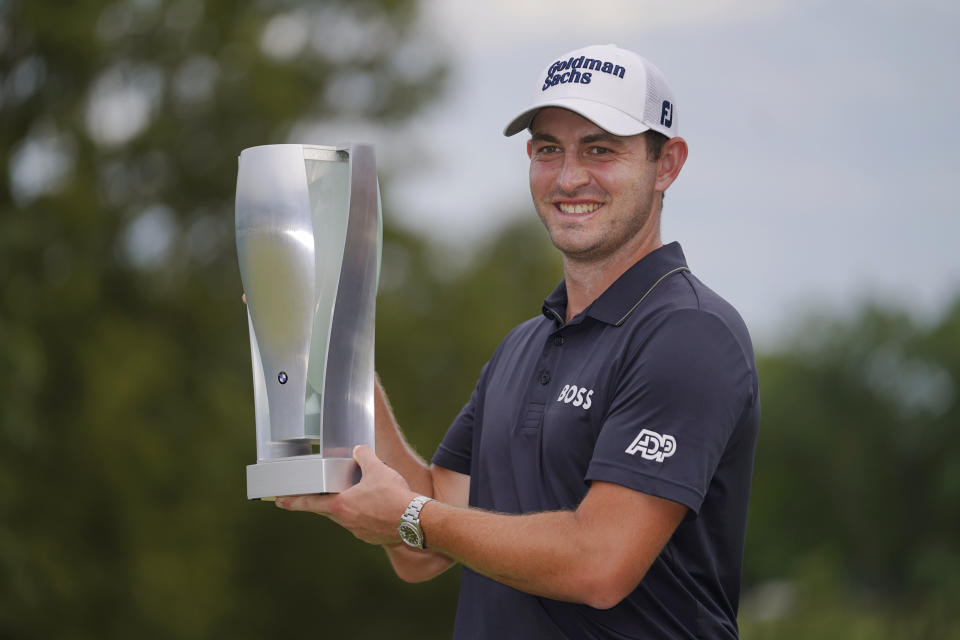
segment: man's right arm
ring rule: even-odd
[[[466,475],[428,463],[417,454],[403,436],[378,376],[375,380],[375,448],[377,456],[386,464],[401,474],[413,491],[453,506],[468,507],[470,477]],[[420,582],[434,577],[453,565],[454,561],[441,553],[415,550],[401,543],[385,547],[393,568],[399,577],[408,582]],[[397,521],[399,525],[401,514],[397,514]]]

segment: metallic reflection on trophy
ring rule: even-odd
[[[351,453],[356,444],[374,445],[374,319],[382,240],[380,202],[373,149],[364,145],[327,146],[286,144],[247,148],[240,154],[236,198],[236,234],[239,264],[247,305],[252,359],[257,442],[257,463],[247,467],[247,494],[250,499],[299,494],[340,492],[358,481],[360,473]]]

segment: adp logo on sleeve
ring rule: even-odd
[[[626,454],[634,455],[639,452],[644,459],[653,460],[661,463],[666,458],[672,456],[675,452],[677,447],[675,438],[670,435],[663,435],[647,429],[643,429],[633,441],[625,450]]]

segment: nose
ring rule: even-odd
[[[587,168],[582,161],[578,153],[571,151],[567,151],[564,156],[563,165],[557,178],[557,184],[560,189],[568,194],[572,194],[580,187],[584,186],[590,182],[591,177]]]

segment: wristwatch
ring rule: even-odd
[[[398,532],[402,541],[411,547],[419,549],[425,549],[424,533],[420,525],[419,515],[424,504],[434,499],[421,495],[412,499],[410,503],[401,517],[398,528]]]

